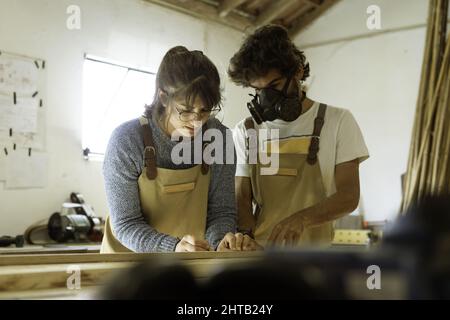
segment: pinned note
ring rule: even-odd
[[[6,92],[16,92],[17,96],[30,96],[39,89],[37,89],[39,69],[36,68],[34,61],[26,59],[22,59],[6,54],[2,54],[0,57],[0,91],[3,95]]]
[[[13,132],[29,132],[34,133],[37,131],[38,109],[39,100],[30,98],[21,98],[17,100],[17,104],[13,104],[12,100],[9,98],[4,96],[0,96],[0,130],[8,130],[8,132],[11,128]]]

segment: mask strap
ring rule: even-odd
[[[295,73],[294,71],[293,73],[291,73],[287,79],[285,84],[282,90],[283,95],[286,96],[287,96],[287,91],[293,77]]]

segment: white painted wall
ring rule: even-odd
[[[148,67],[156,71],[163,54],[173,45],[184,45],[191,49],[203,50],[221,70],[224,79],[229,58],[238,47],[241,39],[240,33],[218,25],[209,23],[138,0],[0,0],[0,50],[46,59],[47,65],[47,93],[45,98],[47,111],[46,149],[50,156],[48,186],[42,189],[16,190],[6,190],[0,182],[0,234],[13,235],[23,233],[28,225],[38,220],[48,218],[54,211],[60,211],[61,204],[67,199],[71,191],[81,192],[99,215],[106,215],[107,208],[100,162],[84,161],[81,152],[82,65],[84,52],[138,67]],[[226,109],[234,109],[232,115],[228,110],[224,122],[229,126],[246,115],[244,108],[239,108],[244,95],[234,87],[225,81]],[[66,28],[67,10],[68,5],[78,5],[81,9],[81,30],[71,31]]]
[[[411,135],[418,92],[425,38],[425,25],[427,17],[428,0],[343,0],[334,7],[295,39],[296,45],[305,49],[305,53],[311,64],[312,76],[308,82],[310,86],[309,95],[321,101],[351,110],[358,122],[363,132],[372,158],[361,165],[361,184],[363,205],[367,220],[381,220],[394,217],[399,208],[401,197],[400,177],[406,170]],[[368,5],[378,5],[381,10],[382,31],[398,28],[412,28],[409,30],[390,32],[377,36],[365,26],[368,16],[366,12]],[[359,39],[326,44],[327,42],[358,35],[367,35]]]

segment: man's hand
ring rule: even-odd
[[[251,251],[264,250],[264,247],[258,244],[253,238],[246,234],[245,235],[241,233],[237,233],[235,234],[236,238],[236,244],[237,248],[240,248],[240,250],[245,251]]]
[[[217,251],[248,251],[263,250],[263,247],[261,246],[253,239],[250,236],[239,233],[234,234],[230,232],[231,233],[227,233],[217,247]]]
[[[279,222],[273,229],[271,234],[268,239],[268,243],[271,244],[281,246],[281,245],[290,246],[295,246],[299,240],[304,231],[305,227],[300,215],[298,213],[290,216]]]
[[[204,251],[208,251],[212,250],[208,242],[204,240],[199,240],[195,239],[195,237],[191,235],[185,235],[176,246],[175,251],[176,252],[193,252]]]
[[[342,163],[335,166],[335,179],[337,191],[336,193],[313,206],[298,212],[281,221],[274,227],[270,236],[267,242],[277,245],[281,245],[285,244],[286,246],[295,245],[300,238],[305,228],[318,226],[342,217],[356,209],[359,201],[359,160],[357,159],[351,161]]]

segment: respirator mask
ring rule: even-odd
[[[301,105],[306,97],[305,92],[302,93],[302,97],[300,100],[298,87],[293,95],[288,95],[287,91],[294,75],[290,75],[281,91],[273,88],[265,88],[261,89],[260,93],[254,95],[250,94],[253,98],[251,102],[247,103],[247,107],[257,124],[267,121],[271,121],[278,119],[288,122],[291,122],[297,119],[301,114],[302,109]]]

